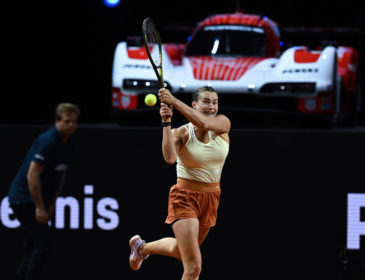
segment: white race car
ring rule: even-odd
[[[198,24],[187,43],[163,43],[163,65],[165,85],[176,96],[191,105],[191,95],[197,88],[207,85],[212,86],[220,95],[219,110],[236,112],[235,117],[240,116],[240,112],[283,113],[325,116],[333,124],[341,116],[345,114],[355,115],[359,113],[360,101],[356,86],[358,59],[358,52],[354,47],[328,45],[322,48],[313,50],[305,46],[294,46],[280,52],[280,37],[278,25],[268,17],[238,12],[230,14],[220,14],[208,17]],[[124,41],[117,44],[115,51],[112,73],[112,111],[119,113],[138,113],[154,110],[143,103],[146,93],[157,93],[159,86],[143,45]],[[119,121],[127,114],[116,115]]]

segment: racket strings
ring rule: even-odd
[[[143,22],[142,28],[144,33],[146,37],[146,41],[150,51],[152,59],[156,66],[160,66],[162,58],[158,49],[160,40],[158,32],[155,26],[154,21],[150,18],[146,18]]]
[[[149,34],[154,33],[157,31],[153,20],[150,18],[146,18],[143,22],[143,30],[145,34]]]
[[[151,56],[156,66],[160,66],[161,58],[158,48],[159,48],[158,41],[155,40],[157,40],[156,35],[152,36],[147,36],[147,44],[151,53]]]

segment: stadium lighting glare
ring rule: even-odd
[[[121,1],[122,0],[103,0],[104,4],[108,7],[113,8],[119,5]]]

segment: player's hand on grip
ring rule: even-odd
[[[164,103],[169,105],[173,105],[175,101],[175,98],[168,89],[164,88],[161,88],[158,93],[158,96],[161,103]]]
[[[171,105],[168,105],[164,103],[160,103],[160,112],[161,118],[163,122],[170,122],[173,115],[173,110]]]

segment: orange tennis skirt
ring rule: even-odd
[[[221,192],[220,183],[203,183],[182,178],[178,178],[176,184],[170,188],[168,206],[168,215],[165,221],[168,225],[179,219],[196,218],[200,221],[200,226],[207,227],[211,227],[216,224],[217,214]]]

